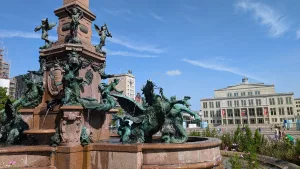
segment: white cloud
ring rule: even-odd
[[[113,37],[114,38],[109,38],[106,40],[112,43],[124,46],[130,49],[131,49],[141,52],[148,52],[152,53],[159,54],[165,51],[163,50],[165,49],[158,48],[154,46],[142,44],[137,44],[127,40],[123,40]]]
[[[167,71],[166,74],[169,76],[177,76],[182,74],[182,72],[178,70],[169,70],[171,71]]]
[[[290,29],[289,25],[286,20],[286,19],[283,14],[282,14],[271,7],[265,4],[257,2],[254,2],[250,0],[240,0],[235,4],[237,9],[239,9],[243,10],[247,12],[251,12],[252,15],[259,21],[261,25],[267,26],[269,29],[269,33],[271,37],[278,37],[282,35]]]
[[[33,31],[31,32],[20,31],[12,30],[0,30],[0,37],[7,38],[12,38],[16,37],[21,38],[25,38],[40,39],[41,37],[41,33],[37,33]],[[57,37],[55,36],[49,36],[49,40],[57,40]]]
[[[163,18],[152,12],[149,14],[154,18],[160,21],[163,21]]]
[[[225,65],[224,62],[220,61],[219,59],[207,61],[192,60],[186,59],[181,60],[185,62],[186,62],[195,66],[197,66],[208,69],[220,71],[229,72],[238,75],[243,76],[254,79],[260,81],[265,81],[260,78],[254,75],[249,74],[242,71],[240,69]]]
[[[145,58],[155,58],[160,56],[154,55],[142,54],[129,52],[125,51],[112,51],[108,49],[104,48],[104,51],[106,51],[108,55],[117,56],[123,56],[130,57]]]
[[[114,10],[108,9],[104,9],[104,11],[112,15],[117,16],[126,15],[130,15],[133,13],[128,9]]]
[[[296,33],[296,38],[299,39],[300,39],[300,30],[297,30]]]
[[[103,10],[107,13],[114,16],[121,17],[127,20],[132,20],[128,17],[133,14],[132,13],[129,9],[127,9],[113,10],[104,8]]]

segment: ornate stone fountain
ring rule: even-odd
[[[5,109],[2,113],[1,141],[10,144],[22,144],[22,146],[7,147],[0,150],[0,161],[6,161],[10,158],[17,161],[17,167],[72,169],[91,168],[124,169],[145,168],[208,168],[221,167],[221,158],[219,148],[220,140],[205,138],[189,138],[182,126],[182,113],[186,112],[194,116],[195,120],[199,119],[198,115],[191,111],[187,102],[191,98],[187,97],[181,100],[176,100],[176,97],[166,98],[163,93],[163,89],[157,87],[152,81],[148,81],[142,90],[145,97],[143,104],[138,103],[124,95],[114,87],[120,82],[117,78],[110,84],[100,83],[102,79],[114,77],[105,73],[106,54],[102,49],[105,44],[106,37],[112,37],[106,24],[100,27],[94,24],[95,29],[101,38],[98,46],[91,45],[92,29],[92,23],[96,17],[89,9],[89,0],[64,0],[62,7],[54,11],[59,20],[58,25],[43,18],[41,25],[36,27],[34,31],[41,31],[45,45],[40,48],[40,70],[28,72],[43,77],[43,83],[35,83],[25,74],[23,78],[28,86],[24,97],[13,103],[8,101]],[[116,100],[127,113],[124,117],[114,115],[113,120],[120,120],[121,125],[118,130],[120,143],[110,137],[109,128],[112,118],[112,114],[116,113]],[[52,43],[48,38],[48,32],[52,29],[57,25],[58,40]],[[159,131],[163,133],[161,137],[152,137]],[[159,94],[154,93],[154,89],[159,89]],[[130,126],[128,120],[134,121]]]

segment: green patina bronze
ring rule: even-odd
[[[118,130],[117,134],[121,136],[120,141],[121,142],[125,144],[130,140],[129,136],[131,135],[131,127],[128,120],[131,119],[127,116],[123,117],[123,118],[120,116],[113,114],[113,119],[114,121],[119,120],[120,125],[118,129]]]
[[[162,132],[162,141],[169,143],[182,143],[187,141],[187,135],[183,127],[183,123],[182,113],[186,112],[192,115],[197,121],[199,118],[199,116],[193,112],[187,107],[188,105],[187,101],[189,98],[188,96],[181,100],[176,100],[176,96],[169,100],[164,96],[162,87],[158,89],[160,89],[159,95],[154,93],[154,90],[156,87],[152,81],[148,80],[146,84],[142,89],[143,93],[145,97],[143,105],[126,96],[118,94],[110,94],[116,98],[121,107],[131,115],[122,119],[123,126],[122,124],[118,130],[118,134],[120,134],[123,143],[151,143],[153,135],[160,131]],[[130,127],[125,123],[126,119],[130,119],[133,123]]]
[[[83,17],[83,12],[77,7],[73,7],[70,12],[70,10],[69,9],[65,8],[65,9],[67,13],[71,19],[70,28],[69,27],[70,31],[70,36],[66,41],[69,43],[81,43],[80,39],[77,36],[78,32],[78,28],[80,24],[80,21]]]
[[[1,119],[0,128],[1,126],[0,135],[0,141],[1,143],[10,144],[19,144],[25,139],[23,134],[22,134],[24,130],[28,130],[30,128],[29,127],[22,119],[22,115],[20,114],[16,111],[18,106],[17,102],[13,103],[8,99],[5,106],[5,109],[0,112],[1,114]]]
[[[80,55],[75,51],[73,50],[67,55],[69,56],[68,63],[66,63],[60,62],[65,72],[63,76],[62,82],[64,87],[64,97],[62,100],[62,104],[65,105],[80,105],[79,100],[80,96],[80,92],[82,88],[82,86],[86,84],[86,83],[82,77],[78,77],[78,73],[80,68],[82,67],[82,63],[84,63],[79,59]]]
[[[47,49],[51,47],[53,42],[51,42],[48,38],[48,31],[52,29],[52,28],[56,26],[56,23],[50,23],[48,22],[48,18],[42,20],[42,24],[41,25],[36,27],[34,30],[36,32],[40,30],[42,30],[42,34],[41,39],[45,41],[45,45],[39,48],[42,49]]]
[[[17,108],[19,106],[26,108],[33,108],[37,106],[42,100],[43,95],[44,91],[43,84],[42,82],[36,83],[29,77],[29,74],[25,74],[27,75],[23,75],[22,78],[23,79],[25,83],[27,88],[24,94],[23,98],[18,99],[14,104],[16,104]]]
[[[60,143],[61,141],[59,130],[59,128],[56,128],[56,132],[51,138],[51,146],[57,147]]]
[[[87,82],[88,86],[89,85],[92,83],[94,75],[93,77],[93,74],[91,70],[88,70],[85,74],[85,78]]]
[[[106,37],[111,37],[112,39],[112,34],[110,33],[106,24],[103,25],[103,27],[102,25],[100,29],[95,23],[94,25],[95,29],[100,37],[100,41],[99,45],[96,45],[95,48],[97,52],[101,53],[105,53],[102,49],[103,46],[105,46],[105,43]]]
[[[83,127],[82,128],[80,139],[81,145],[83,145],[84,146],[89,144],[90,142],[90,140],[89,135],[88,135],[86,130],[87,130],[85,126]]]
[[[121,94],[123,93],[122,91],[118,91],[116,88],[119,82],[119,79],[113,79],[115,80],[108,85],[104,83],[100,83],[98,86],[99,91],[100,91],[102,96],[101,103],[98,103],[97,99],[91,98],[82,98],[81,97],[80,102],[85,109],[94,110],[95,110],[106,113],[107,112],[111,109],[115,107],[116,107],[116,103],[115,99],[111,96],[111,92],[114,91],[115,91]]]

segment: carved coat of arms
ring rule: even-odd
[[[57,96],[63,89],[62,79],[63,77],[63,70],[59,65],[55,64],[54,67],[51,68],[48,75],[48,89],[51,95],[53,96]]]

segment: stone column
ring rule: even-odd
[[[64,106],[60,108],[62,110],[63,116],[60,122],[60,135],[62,139],[61,144],[63,146],[73,146],[80,145],[80,138],[82,127],[82,115],[83,107],[79,106]]]
[[[255,124],[257,124],[257,108],[258,107],[254,108],[255,118]]]

